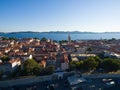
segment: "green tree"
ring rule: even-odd
[[[97,56],[93,57],[92,58],[96,59],[94,60],[100,63],[102,62],[101,58]]]
[[[0,59],[4,62],[6,62],[10,60],[11,59],[7,56],[4,56]]]
[[[25,75],[33,75],[38,74],[40,69],[40,65],[33,59],[29,59],[25,61],[23,65],[23,71]]]
[[[13,40],[17,41],[18,39],[14,37],[9,37],[9,40]]]
[[[40,70],[40,75],[49,75],[53,73],[55,69],[55,67],[53,66],[49,66]]]
[[[86,59],[83,64],[83,69],[88,71],[96,69],[96,66],[97,68],[99,63],[94,59],[95,58],[90,57]]]
[[[86,60],[82,61],[82,60],[78,62],[71,61],[69,64],[69,68],[72,70],[77,70],[86,71],[95,70],[95,69],[100,67],[101,61],[101,59],[97,56],[95,57],[88,57]]]
[[[83,61],[80,61],[75,63],[76,65],[76,69],[79,70],[83,70]]]
[[[109,72],[114,71],[116,71],[120,69],[120,60],[116,59],[112,59],[108,58],[109,59],[105,59],[102,63],[102,67],[105,71]]]
[[[6,37],[2,37],[2,40],[8,40],[8,38]]]
[[[39,40],[39,38],[35,37],[34,38],[35,40]]]
[[[69,67],[71,70],[75,70],[76,68],[76,62],[72,61],[69,63]]]
[[[65,40],[61,40],[60,39],[59,44],[66,43],[69,41]]]
[[[57,43],[58,41],[57,40],[53,40],[53,42]]]
[[[42,41],[46,41],[48,40],[44,37],[40,40]]]
[[[102,59],[100,57],[96,56],[94,57],[92,58],[94,58],[97,63],[98,61],[98,67],[96,68],[100,68],[101,67]]]
[[[80,61],[76,62],[72,61],[71,63],[70,61],[69,68],[72,70],[82,70],[83,68],[82,69],[83,65],[83,61]]]
[[[48,74],[52,74],[54,72],[55,68],[54,66],[48,66],[47,68],[46,66],[46,71]]]
[[[33,71],[34,75],[39,75],[40,73],[40,69],[42,68],[38,67],[35,67],[34,69],[33,67]]]

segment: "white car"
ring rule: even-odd
[[[115,82],[113,81],[108,81],[110,82],[106,82],[106,85],[110,86],[115,85]]]
[[[111,78],[105,79],[107,78],[101,80],[104,82],[112,81],[112,79]]]
[[[115,85],[115,81],[109,78],[107,79],[102,79],[103,83],[104,83],[108,86],[106,87],[114,86]]]

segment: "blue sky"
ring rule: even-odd
[[[37,31],[41,32],[48,31],[79,31],[98,32],[116,32],[114,31],[120,32],[120,0],[0,0],[0,32],[7,32],[26,31]]]

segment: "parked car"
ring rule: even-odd
[[[106,84],[104,85],[107,85],[107,87],[114,86],[116,84],[115,81],[110,78],[105,78],[107,79],[102,79],[102,82]]]
[[[104,82],[111,81],[113,79],[109,78],[105,78],[101,80]]]

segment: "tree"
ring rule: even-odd
[[[4,56],[0,59],[4,62],[6,62],[10,60],[11,59],[7,56]]]
[[[100,68],[101,67],[102,59],[97,56],[94,56],[96,57],[92,57],[94,58],[97,63],[98,61],[98,67],[96,68]]]
[[[73,61],[72,60],[69,64],[69,68],[72,70],[76,70],[85,71],[96,70],[94,69],[99,68],[102,61],[98,56],[94,57],[89,57],[85,60],[81,61],[83,60],[77,62]]]
[[[71,70],[82,70],[83,68],[82,69],[83,65],[83,61],[78,61],[80,62],[71,61],[73,62],[70,62],[69,66]]]
[[[33,74],[35,75],[39,75],[40,73],[40,69],[42,68],[38,67],[34,67],[36,68],[33,68]]]
[[[77,62],[72,61],[69,63],[69,67],[71,70],[75,70],[76,68],[76,64],[75,63]]]
[[[53,66],[48,66],[48,67],[41,69],[40,74],[41,75],[49,75],[53,73],[55,69],[55,67]]]
[[[40,69],[40,65],[33,59],[29,59],[25,61],[23,65],[23,71],[25,75],[33,75],[38,74]]]
[[[9,40],[13,40],[17,41],[18,39],[14,37],[9,37]]]
[[[39,38],[35,37],[34,38],[35,40],[39,40]]]
[[[76,65],[76,69],[79,70],[83,70],[83,61],[80,61],[75,63]]]
[[[47,69],[45,70],[49,73],[47,74],[52,74],[54,72],[55,68],[54,66],[49,66],[45,68]]]
[[[58,41],[57,40],[53,40],[53,42],[57,43]]]
[[[96,61],[100,63],[101,63],[101,59],[97,56],[93,57],[89,57],[91,58],[94,58],[95,60]]]
[[[102,67],[105,71],[109,72],[114,71],[116,71],[120,69],[120,61],[117,59],[113,59],[107,58],[109,59],[105,59],[102,63]]]
[[[40,40],[42,41],[46,41],[48,40],[44,37]]]
[[[109,39],[108,41],[113,41],[117,39],[115,38],[111,38],[113,39]]]
[[[94,58],[90,57],[91,58],[87,58],[84,62],[83,65],[83,69],[88,71],[96,69],[97,66],[98,68],[98,63]]]
[[[59,44],[65,43],[69,42],[66,40],[62,40],[58,42],[60,43]]]
[[[2,40],[8,40],[8,38],[6,37],[2,37]]]

